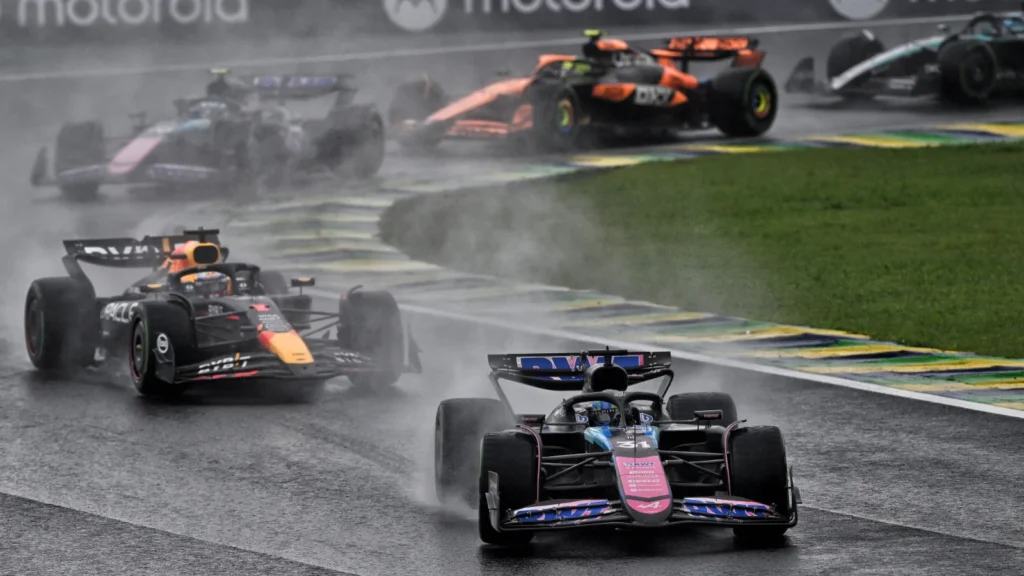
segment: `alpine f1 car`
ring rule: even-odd
[[[250,193],[258,184],[272,190],[285,183],[321,177],[369,177],[377,173],[383,161],[385,141],[383,121],[373,104],[352,104],[356,91],[344,75],[322,76],[297,75],[228,77],[227,70],[217,69],[204,97],[175,100],[176,116],[171,119],[150,123],[143,114],[134,115],[132,135],[108,139],[100,122],[65,123],[57,135],[53,177],[47,176],[48,160],[46,147],[39,152],[30,178],[34,186],[58,186],[68,199],[85,200],[94,198],[102,184],[196,189],[204,186],[218,192],[224,189]],[[323,117],[306,119],[283,106],[286,102],[320,106],[312,112]]]
[[[761,66],[765,53],[757,49],[758,40],[746,37],[683,37],[668,39],[666,48],[643,50],[618,39],[608,38],[601,31],[587,31],[581,57],[549,53],[541,56],[531,76],[498,81],[452,101],[429,76],[400,85],[389,108],[389,123],[400,144],[429,148],[445,138],[498,139],[526,136],[528,141],[548,149],[568,149],[589,145],[598,136],[636,130],[661,132],[716,127],[728,136],[757,136],[769,130],[777,113],[777,94],[773,79]],[[723,60],[732,57],[732,66],[710,79],[701,80],[688,72],[689,62]]]
[[[781,430],[770,426],[745,426],[730,395],[719,393],[684,393],[665,398],[674,376],[669,353],[600,350],[569,354],[489,355],[490,378],[499,400],[472,398],[443,400],[437,411],[435,429],[435,485],[441,502],[463,497],[478,505],[480,538],[487,544],[519,545],[528,543],[536,531],[602,526],[652,528],[684,524],[702,524],[731,527],[739,538],[773,539],[797,524],[798,491],[794,485]],[[499,384],[499,378],[546,390],[578,393],[561,402],[550,414],[516,414]],[[632,385],[664,378],[657,392],[630,390]]]
[[[785,90],[790,93],[810,93],[839,96],[850,99],[862,99],[877,96],[914,96],[937,95],[954,103],[974,105],[983,103],[993,96],[1024,92],[1024,12],[984,13],[976,15],[959,31],[949,33],[946,24],[939,27],[943,34],[921,39],[886,50],[882,43],[868,30],[843,38],[831,49],[826,64],[826,81],[815,80],[815,60],[811,56],[800,61],[786,83]]]
[[[176,236],[65,241],[63,262],[69,276],[38,279],[29,287],[25,307],[25,332],[28,355],[35,367],[44,372],[71,372],[88,368],[125,367],[139,393],[146,396],[177,395],[196,384],[214,380],[291,380],[297,393],[317,395],[327,380],[345,375],[356,385],[391,385],[404,373],[420,371],[418,347],[403,326],[400,312],[390,293],[355,289],[341,296],[336,310],[321,312],[312,310],[312,299],[302,288],[315,285],[313,278],[294,278],[287,285],[281,272],[263,271],[253,264],[225,261],[229,251],[217,239],[218,231],[198,229]],[[98,297],[80,263],[119,268],[152,268],[152,272],[115,297]]]

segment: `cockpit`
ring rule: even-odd
[[[969,35],[976,35],[997,38],[1005,36],[1015,36],[1024,35],[1024,15],[1011,14],[1005,15],[984,14],[976,17],[969,22],[965,27],[962,33]]]

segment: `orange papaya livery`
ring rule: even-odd
[[[745,50],[749,48],[751,43],[751,39],[747,37],[677,37],[669,40],[668,48],[672,50],[690,50],[700,52],[725,52]]]

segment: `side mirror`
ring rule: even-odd
[[[723,418],[723,412],[720,410],[706,410],[704,411],[695,411],[694,414],[697,420],[703,421],[720,420]]]
[[[315,286],[315,278],[309,277],[304,277],[302,278],[291,278],[290,283],[291,287],[295,288],[299,288],[299,294],[302,295],[303,293],[302,289],[305,287],[310,287]]]
[[[538,427],[543,426],[547,416],[543,414],[524,414],[518,416],[518,423],[524,425],[532,427]]]
[[[160,292],[165,290],[166,286],[163,284],[156,283],[154,284],[149,284],[138,287],[139,292],[144,294],[148,294]]]
[[[947,24],[938,24],[937,29],[941,32],[945,33],[949,32],[950,28],[951,27]]]

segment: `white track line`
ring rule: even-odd
[[[216,67],[240,68],[245,67],[264,67],[314,63],[335,63],[423,56],[440,56],[457,54],[516,50],[578,45],[580,41],[579,37],[518,41],[448,46],[384,50],[339,54],[226,61],[199,63],[185,63],[135,67],[16,73],[0,75],[0,82],[13,82],[34,80],[104,78],[170,72],[201,70]],[[685,36],[781,34],[917,25],[948,23],[969,19],[971,15],[954,15],[943,17],[936,17],[880,20],[868,22],[832,22],[770,26],[669,31],[619,35],[623,39],[632,41],[659,40],[674,36]]]
[[[667,350],[674,357],[688,361],[811,382],[904,398],[1024,420],[1024,411],[950,398],[924,393],[908,391],[875,384],[846,379],[707,355],[689,351],[668,349],[643,343],[623,341],[550,328],[546,328],[437,310],[420,306],[400,304],[401,309],[417,314],[455,321],[488,326],[495,328],[553,338],[592,343],[617,349],[640,350]],[[327,298],[337,298],[338,293],[313,288],[305,292]]]

